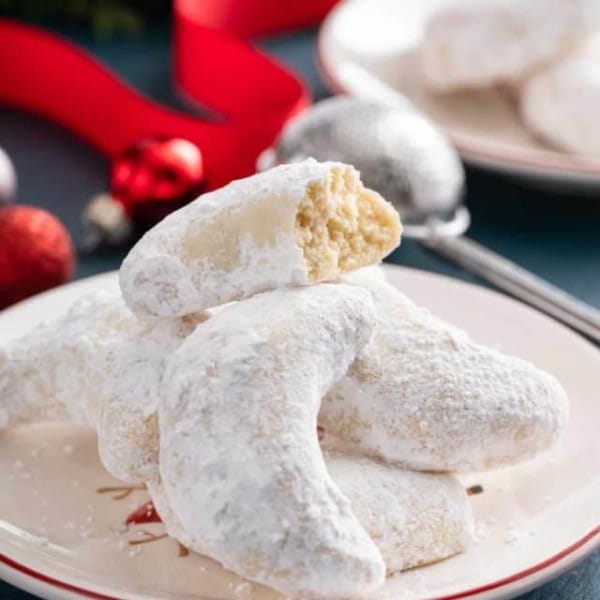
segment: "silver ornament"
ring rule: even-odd
[[[259,160],[260,169],[283,163],[296,161],[311,156],[319,160],[336,160],[354,165],[361,173],[361,177],[366,186],[376,190],[396,207],[402,218],[406,234],[421,237],[429,235],[432,223],[441,229],[436,233],[443,234],[444,224],[448,225],[446,234],[460,234],[468,226],[468,217],[460,213],[464,183],[464,171],[458,155],[445,136],[428,120],[409,106],[385,104],[374,100],[342,96],[337,96],[320,102],[294,119],[285,127],[273,148],[263,154]]]
[[[9,157],[4,150],[0,147],[0,205],[7,204],[11,202],[14,198],[16,193],[16,176],[14,167]]]

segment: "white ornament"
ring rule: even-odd
[[[17,183],[15,169],[7,153],[0,147],[0,205],[11,202],[15,198]]]

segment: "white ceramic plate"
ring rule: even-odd
[[[359,74],[365,72],[392,90],[401,92],[448,133],[463,158],[473,164],[534,180],[539,183],[550,182],[596,190],[600,188],[600,158],[584,158],[554,150],[540,142],[525,128],[520,119],[515,99],[496,89],[462,92],[445,95],[431,94],[423,83],[419,67],[418,53],[425,23],[432,10],[451,0],[345,0],[332,11],[322,26],[319,42],[319,57],[324,76],[334,90],[363,96],[368,85]]]
[[[381,598],[457,599],[462,598],[509,598],[554,577],[600,545],[600,399],[598,395],[599,351],[573,332],[517,302],[484,289],[435,275],[397,267],[386,267],[389,279],[420,303],[470,332],[476,339],[531,360],[556,375],[569,392],[573,414],[567,435],[555,449],[533,461],[516,467],[463,477],[465,485],[482,484],[485,492],[472,498],[480,539],[463,555],[390,579]],[[64,425],[34,425],[0,433],[0,577],[48,599],[81,598],[153,600],[210,598],[275,600],[275,593],[242,580],[197,554],[180,557],[177,542],[164,537],[142,544],[130,544],[163,534],[161,523],[124,527],[125,517],[147,500],[146,491],[132,488],[100,493],[99,488],[122,486],[103,470],[97,458],[94,434],[87,429]],[[116,284],[116,274],[109,274],[60,288],[18,305],[0,315],[0,343],[27,330],[40,319],[57,315],[83,291]]]

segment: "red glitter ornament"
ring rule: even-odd
[[[110,192],[112,197],[122,204],[128,217],[138,223],[154,224],[169,213],[195,198],[202,190],[204,175],[202,156],[198,147],[189,141],[179,138],[153,139],[144,140],[125,152],[113,162],[110,173]]]
[[[111,165],[109,180],[109,193],[97,196],[91,200],[84,212],[84,219],[89,227],[83,246],[89,250],[101,244],[120,244],[129,238],[134,230],[139,234],[150,228],[171,212],[188,203],[202,192],[204,181],[204,172],[202,154],[196,145],[182,138],[158,138],[143,140],[117,157]]]
[[[65,228],[54,216],[39,208],[21,205],[0,208],[0,309],[29,296],[66,282],[72,277],[76,262],[72,243],[69,235]]]

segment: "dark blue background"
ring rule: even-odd
[[[516,181],[469,168],[467,203],[472,213],[473,223],[469,235],[595,306],[600,306],[600,194],[585,196],[536,190]],[[0,106],[0,146],[4,147],[16,165],[19,181],[19,202],[46,207],[59,216],[78,241],[83,232],[79,215],[91,195],[105,190],[108,164],[105,158],[64,130],[30,115]],[[164,103],[186,110],[179,102],[170,85],[170,42],[166,27],[148,30],[142,37],[131,40],[96,41],[79,32],[68,32],[70,37],[85,46],[144,93]],[[527,600],[600,600],[600,550],[570,572],[522,597]],[[315,31],[305,31],[292,35],[261,41],[263,47],[289,64],[306,78],[316,100],[328,94],[315,64]],[[423,249],[415,242],[404,240],[401,247],[389,259],[395,263],[441,273],[476,283],[482,283],[474,277]],[[83,277],[117,268],[123,256],[122,250],[80,256],[76,277]],[[0,582],[0,599],[25,600],[34,597]]]

